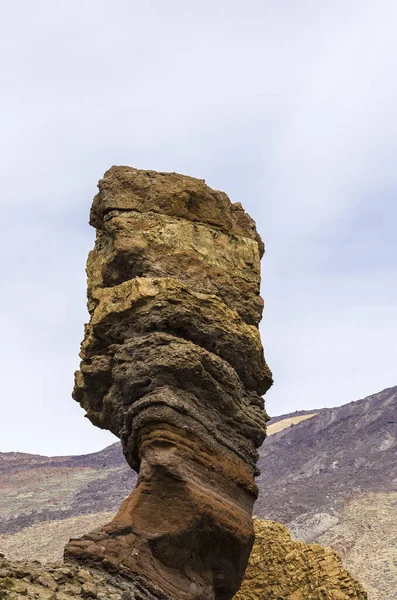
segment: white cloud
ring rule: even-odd
[[[0,449],[55,453],[95,450],[112,438],[88,425],[70,396],[83,322],[86,318],[84,260],[94,238],[86,223],[97,180],[112,163],[179,172],[205,178],[211,186],[227,191],[233,201],[240,201],[256,219],[268,249],[263,265],[263,293],[267,304],[262,330],[267,358],[277,380],[268,397],[270,413],[345,402],[392,384],[396,333],[395,284],[395,217],[397,126],[394,116],[397,90],[395,25],[397,6],[392,0],[321,3],[311,0],[300,2],[219,1],[184,2],[178,0],[142,2],[93,0],[60,2],[21,0],[2,5],[0,19],[0,55],[3,89],[0,116],[3,139],[0,155],[3,185],[1,198],[3,266],[1,306],[3,340],[1,359],[7,376],[3,391],[3,417],[0,426]]]

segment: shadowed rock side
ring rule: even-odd
[[[97,239],[87,261],[89,322],[82,345],[80,370],[76,375],[74,395],[94,424],[110,430],[121,439],[126,460],[139,473],[137,486],[111,523],[78,540],[71,540],[65,551],[66,559],[101,566],[134,577],[150,598],[189,600],[229,600],[239,587],[253,543],[252,510],[258,492],[255,483],[257,450],[264,438],[267,418],[261,397],[272,384],[271,373],[265,362],[258,327],[263,305],[260,295],[260,260],[264,249],[253,222],[239,204],[232,204],[224,193],[212,190],[203,181],[171,173],[160,173],[113,166],[99,183],[99,194],[94,198],[90,222],[97,230]]]
[[[237,600],[367,600],[368,596],[361,585],[345,570],[339,557],[332,549],[315,544],[308,544],[292,540],[288,528],[278,523],[254,518],[256,540],[241,588],[234,598]]]

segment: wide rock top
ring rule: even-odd
[[[244,210],[240,203],[232,203],[224,192],[211,189],[203,180],[174,173],[158,172],[150,170],[140,170],[124,166],[112,166],[98,183],[99,193],[95,196],[92,206],[90,216],[90,224],[97,229],[101,229],[105,215],[113,210],[150,212],[163,214],[213,226],[226,233],[247,237],[256,240],[260,249],[260,258],[263,254],[264,248],[262,240],[256,230],[255,222]]]

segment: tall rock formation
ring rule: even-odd
[[[139,584],[143,599],[229,600],[239,587],[254,540],[251,514],[258,491],[255,482],[257,449],[264,440],[266,419],[262,397],[272,383],[271,373],[265,362],[258,327],[263,305],[260,295],[260,260],[264,248],[253,221],[238,204],[232,204],[224,193],[210,189],[203,181],[172,173],[160,173],[113,166],[99,183],[99,193],[93,201],[90,222],[98,231],[95,245],[87,262],[89,320],[81,350],[82,362],[75,381],[74,396],[95,425],[108,429],[121,439],[126,460],[139,473],[137,485],[111,523],[78,540],[71,540],[64,551],[66,559],[101,566],[134,578]]]

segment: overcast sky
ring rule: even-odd
[[[397,384],[395,369],[397,329],[396,229],[397,221],[397,3],[393,0],[199,0],[18,0],[0,3],[1,112],[1,223],[2,267],[0,303],[2,387],[1,392],[0,451],[21,451],[46,454],[78,454],[101,449],[116,439],[91,425],[70,396],[86,314],[84,265],[95,234],[86,222],[98,179],[112,164],[183,173],[205,179],[210,186],[225,191],[234,203],[239,200],[256,221],[267,250],[262,264],[265,311],[261,328],[266,357],[276,380],[266,397],[271,416],[299,409],[340,405]]]

